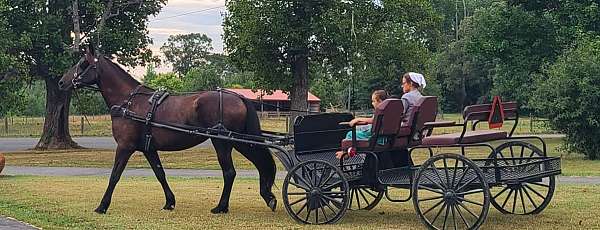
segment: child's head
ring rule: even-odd
[[[403,74],[402,81],[402,88],[404,93],[407,93],[413,90],[426,87],[425,86],[425,80],[422,74],[410,72]]]
[[[372,104],[374,108],[377,108],[380,103],[384,101],[384,100],[388,98],[387,92],[384,90],[377,90],[373,92],[372,95],[371,100],[372,98]]]

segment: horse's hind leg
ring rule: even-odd
[[[274,183],[276,173],[276,169],[274,161],[272,156],[269,150],[264,146],[247,144],[245,143],[237,143],[233,145],[237,151],[238,151],[253,163],[259,172],[260,182],[260,193],[263,198],[272,211],[275,211],[277,205],[277,201],[272,191],[272,186]]]
[[[109,184],[100,204],[95,211],[97,213],[102,214],[106,213],[107,210],[110,205],[113,191],[121,177],[122,173],[125,168],[130,157],[133,154],[134,150],[117,147],[114,165],[111,174],[109,181]]]
[[[221,197],[219,203],[216,207],[211,210],[212,213],[228,213],[229,200],[232,187],[236,174],[232,159],[231,153],[232,149],[232,144],[229,142],[213,138],[211,140],[214,147],[217,153],[218,160],[222,170],[224,179],[224,185]]]
[[[166,178],[165,173],[158,154],[157,151],[151,150],[148,152],[144,152],[144,155],[148,161],[156,177],[160,183],[162,187],[165,194],[166,203],[163,209],[168,210],[173,210],[175,207],[175,197],[168,184]]]

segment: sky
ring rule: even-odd
[[[222,15],[225,11],[225,0],[168,0],[168,2],[157,16],[150,16],[148,24],[149,37],[152,38],[154,44],[150,47],[155,54],[160,54],[160,48],[167,40],[170,35],[194,33],[201,33],[205,34],[212,39],[213,52],[218,53],[223,53],[223,45],[222,36],[223,32],[222,25],[223,17]],[[132,68],[133,75],[139,78],[145,73],[145,68],[141,67]],[[157,72],[167,72],[171,70],[171,66],[163,65],[157,67]]]

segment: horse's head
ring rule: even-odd
[[[73,66],[64,74],[58,83],[59,89],[64,90],[70,90],[74,88],[77,88],[94,85],[98,83],[98,72],[97,67],[98,59],[96,56],[92,46],[89,46],[86,50],[85,55]]]

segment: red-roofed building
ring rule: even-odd
[[[261,90],[254,92],[250,89],[226,89],[232,91],[241,95],[248,99],[258,101],[262,101],[262,103],[257,103],[257,107],[256,107],[258,111],[289,111],[290,105],[289,95],[280,90],[273,91],[273,94],[267,94]],[[320,99],[314,95],[312,93],[308,92],[309,111],[314,112],[320,112]]]

